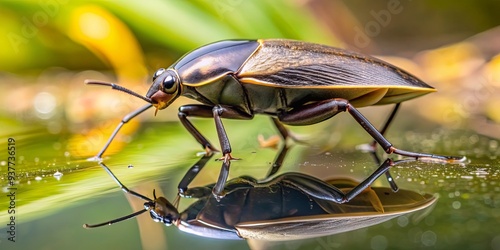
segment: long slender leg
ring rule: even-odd
[[[152,104],[148,104],[128,114],[122,118],[122,120],[118,126],[117,126],[105,145],[104,146],[97,155],[92,158],[88,159],[90,160],[97,161],[102,161],[102,156],[109,146],[123,125],[138,115],[142,113],[148,109],[152,107]]]
[[[188,189],[188,187],[194,179],[212,157],[214,155],[205,155],[196,162],[186,173],[183,178],[179,183],[178,185],[178,189],[179,195],[184,196]]]
[[[395,162],[388,158],[368,177],[356,186],[352,188],[349,192],[345,193],[335,186],[315,177],[301,173],[286,173],[272,179],[263,181],[256,181],[252,179],[244,179],[238,180],[238,183],[254,187],[267,187],[274,183],[281,183],[299,190],[312,197],[323,200],[326,200],[341,204],[350,201],[370,186],[377,179],[383,174],[387,172],[391,167],[399,163],[415,161],[415,159],[400,160]]]
[[[225,155],[224,151],[230,150],[229,140],[227,139],[227,135],[224,129],[220,118],[239,119],[251,119],[254,117],[251,115],[242,113],[236,110],[220,106],[215,106],[215,107],[204,105],[185,105],[180,107],[178,115],[181,122],[184,126],[192,135],[202,146],[206,150],[209,155],[214,151],[218,151],[193,125],[186,117],[193,117],[214,118],[216,122],[216,127],[223,152]],[[223,144],[221,140],[225,140]]]
[[[203,117],[207,118],[212,117],[212,107],[203,105],[186,105],[180,107],[179,110],[178,116],[181,122],[184,126],[192,135],[202,146],[206,150],[207,154],[211,156],[212,152],[217,152],[218,150],[214,147],[211,144],[193,125],[187,118],[188,116]]]
[[[286,124],[297,125],[305,125],[319,122],[329,118],[341,112],[348,112],[372,137],[388,154],[394,153],[399,155],[411,157],[422,160],[429,160],[447,163],[459,163],[464,161],[465,157],[444,156],[406,151],[395,148],[366,118],[354,107],[345,99],[332,99],[316,103],[305,105],[301,107],[279,115],[279,119]]]
[[[229,173],[230,165],[230,161],[234,159],[231,155],[231,146],[221,118],[240,119],[253,119],[253,114],[246,114],[234,109],[228,107],[217,105],[213,107],[202,105],[186,105],[179,108],[179,117],[186,128],[207,151],[209,155],[214,149],[211,145],[191,123],[187,119],[188,116],[203,117],[213,117],[215,122],[216,129],[218,136],[223,156],[220,160],[223,161],[220,174],[217,182],[214,186],[213,191],[214,196],[218,198],[223,197],[223,189]]]
[[[282,147],[273,164],[271,168],[266,176],[266,178],[268,178],[272,176],[280,169],[285,158],[288,152],[289,148],[285,143]]]
[[[230,160],[226,161],[224,160],[222,163],[221,171],[220,172],[219,177],[213,188],[212,192],[215,198],[219,201],[227,194],[224,191],[224,187],[228,177],[230,168]]]
[[[372,174],[359,184],[346,193],[342,192],[339,188],[311,176],[299,173],[295,173],[285,174],[281,176],[281,181],[288,185],[298,189],[311,196],[319,199],[332,201],[338,203],[344,203],[350,201],[367,188],[378,178],[389,170],[391,166],[403,162],[414,161],[414,159],[408,160],[403,160],[394,162],[389,158],[377,168]]]
[[[392,190],[395,192],[397,192],[399,189],[396,183],[391,175],[389,170],[385,172],[386,178],[390,185]],[[381,162],[378,156],[375,151],[371,151],[370,154],[378,166],[382,165],[381,164]]]
[[[273,123],[277,129],[279,131],[280,135],[284,141],[285,145],[288,138],[290,138],[294,141],[298,143],[307,144],[307,142],[298,138],[292,133],[290,133],[288,129],[276,118],[275,117],[271,117],[271,119]]]
[[[346,108],[347,110],[360,125],[381,145],[385,152],[389,154],[393,153],[398,154],[404,156],[412,157],[417,159],[426,160],[440,161],[446,163],[459,163],[465,161],[465,157],[447,156],[438,155],[423,153],[414,152],[402,150],[395,148],[364,116],[355,108],[352,105],[348,104]]]
[[[287,128],[283,126],[283,125],[277,118],[273,117],[271,119],[273,123],[278,130],[281,136],[285,142],[286,144],[286,140],[290,135],[290,134]]]
[[[386,173],[390,168],[391,167],[399,163],[413,161],[411,160],[402,160],[394,162],[389,158],[388,158],[384,163],[367,178],[357,186],[355,187],[346,194],[343,200],[344,202],[348,202],[349,201],[355,197],[360,193],[367,188],[377,179],[384,173]]]
[[[395,116],[401,105],[401,103],[397,103],[394,107],[386,121],[383,126],[381,130],[380,131],[381,134],[385,136],[385,134],[387,130],[392,122]],[[374,140],[371,144],[374,149],[375,147],[377,142],[375,141]]]
[[[383,126],[379,131],[381,134],[385,136],[388,129],[401,105],[401,103],[397,103],[394,107]],[[361,150],[371,152],[376,152],[377,141],[375,140],[374,139],[371,143],[367,144],[359,145],[361,146]]]
[[[381,129],[379,130],[381,134],[385,136],[385,134],[388,128],[392,122],[401,104],[402,103],[397,103],[394,107],[386,121]],[[370,144],[365,144],[360,146],[368,146],[368,151],[376,163],[378,165],[382,164],[376,152],[377,141],[373,140]],[[399,189],[397,185],[392,177],[389,170],[385,174],[388,181],[391,187],[394,192],[397,192]],[[365,149],[365,147],[362,148]]]

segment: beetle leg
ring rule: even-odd
[[[138,115],[142,113],[148,109],[152,107],[152,104],[148,104],[130,113],[123,117],[120,123],[115,129],[112,134],[109,138],[107,142],[97,155],[89,159],[89,160],[98,161],[102,161],[102,156],[109,146],[123,125]]]
[[[266,176],[266,178],[268,178],[274,175],[281,167],[286,155],[287,155],[289,147],[285,143],[282,147],[273,164],[271,168]]]
[[[380,131],[380,132],[384,136],[388,128],[392,122],[398,110],[401,105],[401,103],[397,103],[394,107],[390,114],[385,123]],[[377,141],[374,140],[370,145],[372,146],[374,152],[376,147]]]
[[[217,105],[213,107],[202,105],[184,105],[179,108],[179,119],[186,128],[201,145],[209,150],[209,153],[217,151],[208,141],[192,124],[187,118],[188,116],[201,117],[213,117],[214,119],[219,140],[223,155],[221,159],[223,162],[218,180],[214,187],[213,192],[214,196],[219,198],[223,196],[223,189],[229,173],[230,161],[238,158],[231,157],[231,146],[222,122],[221,118],[244,119],[251,119],[254,115],[243,113],[237,110],[228,107]],[[184,188],[187,186],[183,186],[179,188]]]
[[[245,114],[235,109],[231,109],[231,108],[219,105],[213,107],[212,111],[219,140],[223,155],[225,156],[219,160],[223,160],[226,162],[236,158],[231,157],[230,152],[231,154],[231,146],[224,127],[221,118],[244,119],[252,119],[253,115],[249,114]]]
[[[397,103],[394,107],[386,121],[383,126],[381,130],[379,130],[382,135],[386,135],[385,134],[389,126],[392,122],[398,110],[401,105],[401,103]],[[377,140],[373,140],[369,145],[368,143],[369,151],[377,165],[381,165],[381,161],[376,153]],[[396,192],[400,189],[399,188],[395,182],[389,171],[387,171],[386,173],[385,171],[386,178],[388,181],[393,191]],[[360,145],[362,146],[366,145],[365,143],[364,145]]]
[[[276,118],[275,117],[271,117],[271,119],[273,123],[278,130],[281,136],[285,143],[286,145],[286,140],[289,138],[296,142],[306,144],[306,142],[298,138],[292,133],[290,133],[288,129]]]
[[[281,136],[286,143],[286,139],[290,136],[288,129],[285,127],[283,125],[277,118],[273,117],[271,119],[275,126],[278,130]]]
[[[350,201],[366,189],[370,187],[371,184],[383,174],[387,172],[390,168],[392,166],[398,163],[403,162],[414,161],[414,159],[408,160],[402,160],[395,163],[389,158],[383,163],[372,174],[359,184],[346,193],[334,186],[316,178],[315,177],[299,173],[290,173],[283,175],[281,181],[287,185],[295,188],[314,198],[331,201],[340,204]]]
[[[345,100],[343,101],[346,102],[346,109],[361,126],[381,145],[385,152],[389,154],[393,153],[404,156],[412,157],[418,160],[427,160],[440,162],[447,163],[463,163],[466,159],[465,157],[449,156],[437,155],[424,153],[412,152],[398,149],[393,146],[362,114]]]
[[[219,177],[212,190],[212,193],[218,202],[219,201],[226,195],[226,192],[224,191],[224,187],[228,177],[229,173],[230,165],[230,161],[223,161]]]
[[[392,122],[401,104],[402,103],[397,103],[394,107],[386,121],[383,126],[379,131],[384,137],[389,126]],[[373,142],[367,144],[363,144],[358,146],[360,150],[365,151],[372,153],[372,152],[376,152],[377,141],[375,140],[371,141]],[[380,162],[377,163],[380,164]]]
[[[207,118],[212,117],[212,107],[204,105],[184,105],[179,108],[178,116],[181,122],[184,126],[191,134],[202,146],[206,151],[208,156],[215,152],[219,151],[214,147],[211,144],[193,125],[187,118],[188,116],[201,117],[205,117]]]
[[[193,180],[207,163],[209,159],[211,159],[213,155],[205,155],[196,162],[186,173],[178,185],[178,194],[183,197],[188,196],[190,195],[186,193],[189,191],[188,190],[188,186],[190,185]]]
[[[191,188],[185,192],[186,193],[180,195],[181,197],[186,198],[197,198],[197,199],[206,197],[212,194],[212,189],[208,187],[193,187],[195,188]]]
[[[254,116],[239,112],[239,111],[218,105],[214,107],[205,105],[185,105],[180,107],[178,115],[181,122],[184,126],[201,145],[207,150],[207,154],[218,151],[193,125],[187,118],[188,116],[195,117],[211,118],[212,116],[216,121],[216,127],[221,143],[222,150],[224,154],[229,148],[229,154],[231,150],[227,136],[221,121],[220,122],[220,118],[241,119],[250,119]],[[225,138],[226,142],[222,143],[221,138]]]
[[[222,151],[223,157],[219,159],[223,161],[220,174],[218,180],[213,189],[213,193],[215,197],[219,200],[225,196],[223,190],[229,173],[230,165],[231,160],[236,160],[239,158],[232,158],[231,153],[232,149],[226,132],[222,122],[222,117],[226,118],[241,119],[250,119],[254,116],[247,114],[245,114],[235,109],[232,109],[225,106],[217,105],[214,106],[212,111],[218,136]]]
[[[399,188],[393,178],[390,173],[390,171],[386,171],[388,172],[385,172],[386,178],[390,185],[392,190],[395,192],[396,192],[400,189]],[[378,156],[375,151],[370,151],[372,152],[369,152],[372,156],[377,165],[381,165],[381,162]],[[376,144],[376,141],[375,142]]]
[[[345,99],[332,99],[306,105],[303,106],[284,113],[279,114],[278,118],[286,124],[295,125],[307,125],[316,123],[327,119],[341,112],[348,112],[372,137],[384,150],[388,154],[394,153],[399,155],[411,157],[422,160],[428,160],[449,163],[460,163],[465,161],[465,157],[445,156],[422,153],[413,152],[401,150],[394,147],[361,113]]]

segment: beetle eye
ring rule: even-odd
[[[161,74],[165,72],[165,69],[163,68],[161,68],[157,70],[153,76],[153,81],[156,80],[157,77],[161,75]]]
[[[177,89],[177,85],[178,85],[174,76],[170,75],[168,75],[164,78],[163,83],[163,92],[168,93],[170,94],[175,92]]]

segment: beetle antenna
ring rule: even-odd
[[[146,209],[143,209],[141,210],[128,215],[102,223],[90,225],[88,224],[84,224],[83,227],[87,229],[95,228],[105,226],[114,224],[125,220],[133,218],[147,211]]]
[[[150,98],[140,95],[137,93],[131,90],[119,85],[112,83],[105,82],[96,80],[85,80],[85,84],[96,85],[108,86],[112,88],[113,89],[124,92],[131,95],[139,98],[149,103],[152,103],[152,100]]]

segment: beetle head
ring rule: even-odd
[[[176,207],[171,204],[166,198],[162,197],[157,198],[153,190],[154,202],[147,202],[144,204],[144,208],[149,211],[152,219],[156,222],[160,222],[168,226],[169,226],[178,221],[179,217],[179,213]]]
[[[160,68],[162,69],[157,70],[153,77],[153,83],[152,85],[146,94],[147,98],[151,98],[153,105],[158,109],[163,109],[170,105],[180,94],[180,80],[178,76],[174,70]]]

